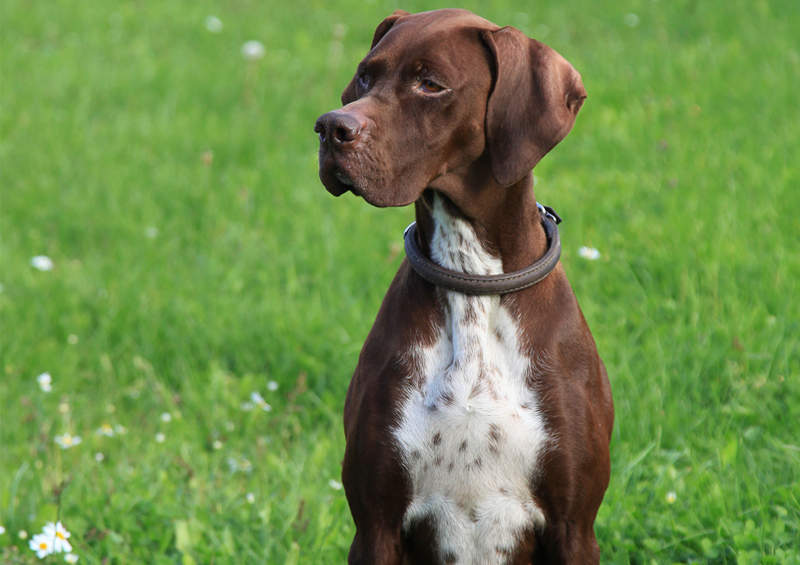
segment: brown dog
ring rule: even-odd
[[[554,50],[510,27],[499,27],[464,10],[441,10],[417,14],[396,12],[377,26],[370,50],[342,95],[343,108],[319,117],[315,129],[320,135],[320,178],[335,196],[350,190],[375,206],[415,205],[417,224],[406,240],[410,260],[404,261],[391,285],[364,346],[347,395],[344,418],[346,441],[343,481],[357,531],[348,558],[352,564],[481,564],[597,563],[600,556],[592,525],[609,479],[609,442],[614,417],[607,374],[558,258],[556,226],[538,210],[532,187],[531,168],[569,132],[586,95],[578,72]],[[529,286],[497,287],[496,278],[526,281]],[[532,263],[542,277],[530,279]]]

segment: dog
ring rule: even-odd
[[[377,207],[415,205],[416,222],[405,232],[406,256],[391,284],[364,345],[347,393],[344,410],[345,451],[342,478],[356,531],[348,557],[350,564],[486,564],[597,563],[600,557],[593,524],[610,477],[609,445],[613,423],[613,404],[606,370],[560,263],[556,214],[535,202],[532,169],[570,130],[586,96],[579,73],[557,52],[512,27],[500,27],[465,10],[446,9],[413,14],[397,10],[376,27],[371,48],[342,94],[343,108],[321,115],[314,126],[320,138],[319,175],[326,189],[336,197],[349,191]]]

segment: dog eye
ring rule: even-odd
[[[362,92],[366,92],[369,88],[370,84],[370,77],[366,74],[360,74],[357,79],[357,83],[359,88]]]
[[[435,94],[443,91],[446,88],[432,80],[428,79],[418,79],[418,89],[424,93],[429,94]]]

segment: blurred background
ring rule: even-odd
[[[375,26],[396,8],[413,11],[452,6],[426,2],[99,2],[3,0],[0,13],[0,563],[39,563],[29,541],[48,522],[61,520],[80,563],[343,563],[354,531],[340,482],[342,402],[357,356],[390,280],[403,258],[401,233],[413,216],[412,208],[378,210],[349,195],[334,200],[317,181],[315,118],[339,105],[339,95],[368,49]],[[612,480],[596,524],[604,563],[799,563],[800,363],[798,110],[800,5],[793,1],[468,2],[460,4],[499,24],[515,26],[560,51],[581,73],[589,96],[570,135],[536,167],[536,195],[561,214],[562,259],[611,377],[617,411],[612,445]]]

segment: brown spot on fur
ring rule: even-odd
[[[501,442],[502,433],[498,425],[492,422],[489,427],[489,434],[490,442],[497,443]]]
[[[465,440],[463,440],[459,446],[459,452],[464,452],[466,449],[467,445],[467,441]]]
[[[451,391],[446,391],[440,397],[443,403],[448,406],[452,405],[454,401],[454,399],[453,395]]]
[[[457,556],[453,553],[452,552],[448,552],[444,554],[443,559],[446,565],[454,565],[458,560]]]
[[[478,319],[478,313],[476,307],[475,301],[468,301],[465,306],[462,319],[459,321],[463,324],[473,325]]]
[[[411,452],[411,456],[413,460],[419,460],[421,456],[420,451],[415,449]]]
[[[489,450],[495,455],[499,453],[499,445],[502,440],[502,432],[496,424],[492,423],[489,427],[488,441],[489,445]]]
[[[451,461],[448,466],[448,472],[452,472],[454,468],[454,463],[455,462]]]
[[[432,441],[433,445],[436,446],[440,445],[441,441],[441,436],[440,432],[438,432],[433,436]]]
[[[438,467],[439,466],[440,466],[443,461],[443,457],[440,455],[436,457],[434,461],[434,465]]]
[[[470,520],[474,523],[478,521],[478,516],[477,511],[475,507],[471,507],[469,513]]]

